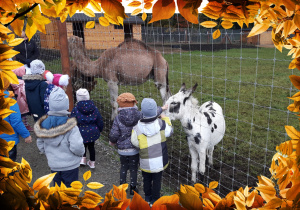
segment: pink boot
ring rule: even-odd
[[[91,168],[95,168],[95,161],[90,161],[90,159],[87,163],[87,165]]]
[[[80,164],[81,165],[86,165],[86,157],[82,157]]]

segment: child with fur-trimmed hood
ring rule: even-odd
[[[60,186],[62,181],[68,188],[72,182],[78,180],[79,169],[81,158],[85,151],[82,138],[77,124],[76,118],[70,118],[67,116],[71,113],[68,112],[69,106],[69,99],[64,90],[58,87],[52,91],[49,97],[49,110],[48,115],[44,115],[35,123],[34,128],[37,137],[37,146],[41,153],[45,153],[52,173],[57,172],[53,180],[55,182]]]

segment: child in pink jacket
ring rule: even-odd
[[[33,131],[33,129],[28,122],[27,116],[30,115],[30,114],[27,102],[25,90],[25,82],[21,79],[24,74],[25,76],[26,72],[25,66],[21,66],[23,67],[18,68],[12,71],[17,75],[19,83],[20,84],[11,84],[12,90],[13,88],[14,93],[17,97],[17,103],[18,103],[22,119],[23,122],[25,126],[28,131]]]

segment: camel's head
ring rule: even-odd
[[[72,53],[72,51],[78,49],[78,48],[83,49],[83,39],[77,36],[72,36],[68,38],[68,44],[69,52]]]
[[[185,83],[183,83],[179,91],[174,95],[169,98],[166,103],[168,105],[168,109],[166,111],[166,115],[172,120],[181,119],[186,113],[185,114],[186,103],[189,98],[190,100],[190,98],[192,94],[196,89],[198,85],[197,83],[191,88],[186,90]]]

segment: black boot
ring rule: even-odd
[[[139,191],[136,186],[134,186],[130,185],[130,195],[134,195],[134,190],[137,194]]]

